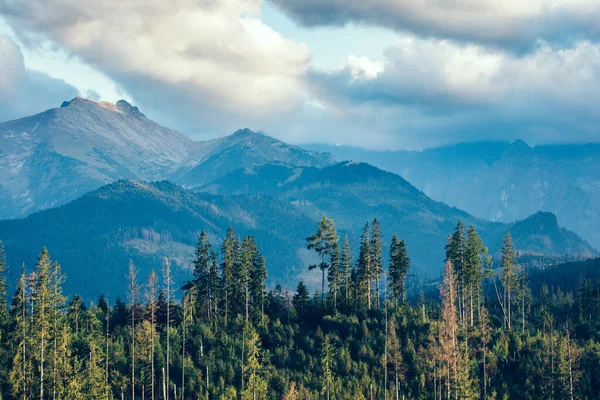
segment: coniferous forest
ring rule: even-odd
[[[334,221],[324,216],[305,243],[319,261],[309,268],[318,271],[319,283],[313,293],[303,281],[290,291],[279,285],[267,288],[267,263],[253,237],[241,237],[230,228],[223,243],[211,243],[204,232],[199,236],[192,271],[187,282],[175,282],[168,258],[141,283],[135,264],[128,265],[126,297],[110,299],[99,293],[97,301],[90,303],[75,294],[62,293],[65,277],[58,262],[51,259],[50,249],[42,249],[34,267],[23,265],[20,279],[9,288],[6,281],[7,261],[0,247],[1,391],[5,399],[499,399],[600,399],[600,282],[586,279],[574,293],[535,282],[539,290],[532,290],[532,275],[520,264],[509,232],[505,237],[500,259],[494,261],[474,228],[459,224],[448,238],[443,278],[414,294],[408,294],[407,280],[410,275],[410,250],[396,234],[385,243],[378,220],[365,224],[358,244],[338,236]]]

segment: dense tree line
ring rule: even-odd
[[[355,253],[347,237],[339,239],[334,221],[324,216],[314,233],[306,238],[307,248],[315,252],[317,262],[308,268],[320,271],[318,288],[312,295],[302,280],[292,292],[279,286],[266,290],[267,265],[253,236],[240,237],[230,228],[221,246],[215,248],[204,231],[199,237],[188,282],[174,282],[169,259],[143,283],[138,281],[136,265],[129,263],[127,278],[127,297],[110,302],[104,296],[87,306],[80,296],[67,297],[61,292],[65,276],[44,247],[33,270],[23,269],[9,299],[5,277],[6,259],[0,246],[0,352],[2,397],[17,399],[448,399],[598,399],[600,392],[600,281],[584,280],[577,294],[543,285],[535,297],[529,289],[528,271],[518,263],[510,234],[506,234],[500,263],[496,268],[476,230],[459,223],[447,241],[445,266],[437,298],[407,298],[407,279],[411,263],[405,242],[394,234],[386,248],[378,220],[365,224]]]

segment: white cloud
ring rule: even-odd
[[[508,140],[523,138],[532,143],[598,141],[597,128],[600,121],[596,106],[600,101],[600,45],[589,42],[579,42],[570,48],[554,49],[547,45],[541,46],[534,52],[519,56],[505,51],[490,49],[482,45],[462,44],[447,40],[422,39],[404,35],[399,37],[397,43],[386,51],[382,69],[368,77],[357,78],[357,61],[351,58],[340,68],[329,71],[311,71],[312,92],[337,121],[342,132],[347,124],[387,138],[397,146],[421,147],[466,140]],[[369,139],[363,138],[363,146],[374,146]],[[369,60],[363,60],[359,65],[369,65]],[[337,143],[339,136],[330,140]]]
[[[181,127],[183,121],[218,123],[224,119],[231,121],[253,119],[292,110],[303,100],[299,89],[310,59],[308,48],[285,38],[260,21],[260,0],[177,0],[171,3],[160,0],[110,0],[106,1],[56,0],[17,0],[3,3],[0,7],[7,21],[23,41],[31,46],[36,46],[48,39],[73,53],[114,80],[142,107],[169,115]]]
[[[25,116],[43,111],[48,108],[56,106],[65,98],[71,98],[77,95],[77,90],[63,81],[51,78],[44,74],[26,69],[21,51],[17,44],[9,37],[5,35],[0,35],[0,82],[0,122]]]

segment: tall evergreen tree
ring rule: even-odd
[[[458,368],[458,328],[456,302],[456,292],[455,273],[453,269],[453,265],[451,261],[447,261],[444,272],[444,280],[440,290],[440,294],[442,301],[441,316],[438,340],[442,366],[445,372],[442,379],[444,383],[448,399],[455,396],[453,395],[458,392],[456,387]]]
[[[466,317],[465,308],[465,296],[466,276],[464,265],[466,249],[466,241],[465,237],[464,226],[459,219],[455,231],[449,236],[446,248],[446,261],[450,261],[452,264],[455,277],[458,311],[461,321],[464,322]]]
[[[331,261],[330,266],[328,269],[328,273],[327,278],[329,286],[329,292],[331,300],[331,304],[334,311],[337,311],[338,305],[338,300],[340,293],[340,288],[342,279],[341,262],[341,255],[338,243],[337,242],[333,244],[331,252]]]
[[[265,304],[265,295],[267,274],[266,259],[257,251],[253,261],[253,269],[251,279],[251,291],[254,319],[255,323],[264,324]]]
[[[232,227],[230,227],[221,248],[221,255],[222,259],[221,268],[221,284],[223,307],[225,322],[227,326],[230,310],[230,304],[234,296],[235,284],[235,273],[236,265],[239,261],[239,242]]]
[[[128,283],[128,289],[130,312],[130,341],[131,378],[130,382],[131,388],[131,398],[135,400],[135,396],[136,358],[137,360],[136,351],[136,333],[137,311],[137,306],[139,299],[139,295],[138,272],[132,260],[130,259],[127,279]]]
[[[512,306],[518,286],[518,280],[516,260],[516,252],[513,247],[512,239],[510,232],[506,232],[503,243],[501,259],[502,275],[503,298],[502,305],[506,326],[510,331],[512,328],[512,319],[511,314]]]
[[[330,399],[330,395],[332,391],[334,382],[333,367],[334,362],[333,358],[335,350],[334,349],[329,336],[325,335],[323,339],[321,353],[321,369],[323,382],[322,385],[321,394],[328,400]]]
[[[18,400],[24,400],[30,398],[31,393],[30,389],[31,369],[31,365],[29,361],[29,339],[30,337],[28,307],[27,302],[27,287],[25,265],[23,264],[21,274],[17,284],[16,291],[13,297],[10,312],[12,322],[13,320],[11,339],[16,349],[12,363],[12,368],[10,372],[10,381],[12,389],[11,393],[14,398]]]
[[[301,326],[304,325],[304,319],[306,308],[308,304],[309,300],[309,292],[307,288],[301,280],[298,284],[297,288],[292,300],[293,306],[298,316],[299,321]]]
[[[150,328],[150,359],[151,363],[150,370],[151,400],[155,400],[155,357],[154,350],[155,352],[156,322],[157,301],[158,283],[158,278],[155,271],[153,269],[149,276],[146,288],[146,297],[148,305]]]
[[[170,384],[170,365],[171,361],[170,352],[170,335],[172,318],[171,313],[172,289],[173,283],[171,267],[170,261],[165,257],[163,260],[163,264],[162,268],[164,291],[166,298],[166,337],[165,339],[166,355],[165,365],[166,373],[165,377],[167,388]],[[169,390],[167,390],[167,395],[165,400],[169,400]]]
[[[374,294],[375,298],[375,306],[378,310],[380,307],[380,300],[381,296],[380,289],[380,278],[383,273],[383,249],[384,243],[382,239],[383,236],[380,225],[376,217],[372,222],[370,240],[370,248],[371,256],[370,254],[372,280],[374,280],[375,292]]]
[[[356,298],[360,303],[360,307],[365,307],[369,309],[371,308],[371,297],[372,289],[371,291],[372,263],[371,258],[372,254],[370,244],[370,240],[369,223],[367,222],[363,228],[360,240],[360,247],[356,270],[356,278],[357,282],[356,287]]]
[[[389,278],[390,294],[395,304],[399,304],[405,302],[406,293],[405,282],[410,266],[410,259],[408,256],[406,246],[404,240],[400,240],[396,234],[394,234],[390,247]]]
[[[340,292],[342,293],[344,300],[344,306],[347,312],[350,310],[352,288],[353,284],[351,276],[354,268],[353,263],[352,254],[349,242],[348,236],[345,234],[342,245],[340,265]]]
[[[36,367],[34,375],[38,390],[39,399],[43,400],[46,394],[47,378],[47,373],[48,343],[50,339],[52,307],[52,300],[51,273],[52,263],[50,257],[46,248],[44,247],[39,257],[35,267],[32,298],[33,303],[32,326],[32,360]]]
[[[184,285],[184,289],[192,292],[196,302],[196,314],[203,317],[209,322],[212,320],[214,307],[213,303],[216,302],[216,296],[217,286],[214,280],[212,269],[213,259],[213,255],[206,231],[202,231],[199,237],[193,262],[193,270],[194,280],[188,282]]]
[[[337,243],[338,239],[334,221],[325,215],[322,218],[319,222],[317,231],[307,238],[307,249],[314,250],[320,256],[321,260],[319,264],[314,264],[309,266],[309,270],[319,268],[322,273],[321,298],[321,303],[324,304],[325,280],[325,273],[330,265],[326,260],[327,257],[331,257],[334,244]]]
[[[466,303],[464,307],[468,312],[467,316],[470,326],[473,326],[475,322],[475,311],[479,308],[482,286],[482,281],[486,274],[486,267],[489,263],[489,259],[487,255],[488,250],[484,245],[481,239],[472,224],[467,233],[467,243],[464,258],[463,270],[464,278],[463,280],[464,284],[463,290]]]
[[[242,400],[263,400],[267,398],[268,381],[264,378],[266,366],[266,362],[263,357],[260,338],[255,329],[248,323],[245,329],[245,353],[243,369],[243,373],[246,378],[244,387],[242,389]]]

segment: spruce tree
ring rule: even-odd
[[[154,355],[155,348],[156,326],[157,297],[158,285],[158,278],[155,271],[153,269],[149,276],[146,288],[146,299],[148,304],[150,329],[150,374],[151,396],[151,400],[155,400],[155,353]]]
[[[309,292],[307,288],[301,280],[297,287],[296,292],[293,297],[292,302],[294,308],[298,317],[301,326],[305,325],[304,324],[304,320],[305,312],[307,305],[309,301]]]
[[[265,377],[266,362],[263,357],[260,338],[255,329],[248,323],[244,329],[245,333],[245,353],[243,371],[243,375],[246,377],[245,384],[242,389],[242,400],[263,400],[267,398],[268,383]]]
[[[370,247],[371,273],[372,275],[371,279],[374,280],[375,290],[374,297],[375,295],[375,306],[378,310],[380,307],[380,300],[381,296],[380,289],[380,278],[383,273],[383,249],[384,243],[382,239],[383,236],[380,225],[376,218],[372,221],[370,240]]]
[[[341,269],[341,256],[338,243],[334,243],[332,247],[331,254],[331,261],[330,266],[328,269],[328,273],[327,278],[329,286],[329,292],[331,300],[331,304],[335,313],[338,307],[338,298],[340,293],[341,279],[342,272]]]
[[[369,310],[371,307],[371,288],[372,268],[370,239],[369,226],[368,221],[364,227],[361,235],[359,256],[358,257],[356,271],[356,287],[355,296],[361,308],[366,306]]]
[[[503,243],[501,258],[502,276],[503,298],[502,307],[504,314],[506,327],[510,330],[512,329],[512,323],[511,312],[515,294],[518,288],[518,279],[516,261],[516,252],[513,247],[512,238],[510,232],[506,232]]]
[[[233,291],[235,290],[235,273],[236,265],[239,261],[239,243],[232,227],[230,227],[221,248],[221,255],[222,259],[221,268],[221,286],[224,316],[225,320],[225,325],[227,325],[229,316],[231,303],[234,295]]]
[[[450,261],[452,264],[455,277],[457,301],[458,312],[461,322],[464,322],[466,313],[465,312],[465,296],[466,276],[464,268],[464,264],[466,249],[466,243],[464,227],[461,221],[459,219],[455,231],[449,236],[446,248],[446,256],[445,261]]]
[[[441,316],[438,341],[441,361],[444,371],[442,381],[444,382],[447,395],[450,399],[457,391],[456,383],[457,381],[459,351],[458,344],[458,328],[456,302],[456,290],[455,275],[451,261],[447,261],[445,266],[443,283],[440,289],[440,294],[442,301]]]
[[[351,250],[348,237],[349,236],[345,235],[342,245],[340,265],[340,283],[341,287],[340,290],[343,295],[344,301],[344,307],[346,308],[346,312],[350,310],[352,287],[353,285],[351,276],[354,268]]]
[[[194,280],[186,282],[184,289],[192,292],[196,301],[196,314],[204,317],[207,321],[211,321],[211,289],[210,280],[211,258],[211,247],[206,232],[202,231],[199,237],[193,262],[193,270]]]
[[[326,260],[327,257],[331,257],[334,244],[337,243],[338,239],[334,221],[325,215],[322,218],[319,222],[317,231],[307,238],[306,237],[307,249],[314,250],[320,256],[321,260],[319,264],[314,264],[309,266],[309,270],[319,268],[322,273],[321,298],[321,304],[324,305],[325,279],[325,273],[330,265]]]
[[[138,272],[132,260],[130,260],[127,278],[128,284],[128,289],[130,313],[130,354],[131,376],[130,382],[131,388],[131,395],[132,399],[135,399],[136,369],[136,362],[137,358],[136,351],[136,334],[137,308],[139,298]]]
[[[463,270],[464,278],[463,280],[464,284],[463,290],[465,299],[464,309],[468,311],[467,316],[471,327],[475,322],[475,311],[479,308],[482,288],[482,279],[486,276],[487,272],[485,267],[489,264],[489,259],[487,256],[487,250],[472,224],[467,232],[467,243],[464,258]]]
[[[253,261],[253,268],[251,278],[251,291],[254,319],[255,323],[264,324],[265,304],[265,295],[267,274],[266,261],[263,255],[262,255],[257,251]]]
[[[257,256],[257,249],[254,240],[251,236],[247,236],[243,239],[239,261],[236,265],[235,276],[236,276],[234,290],[234,303],[236,306],[236,313],[245,315],[245,322],[249,323],[250,312],[251,290],[252,278],[254,267],[254,262]]]
[[[410,259],[408,256],[404,240],[400,240],[396,234],[394,234],[390,247],[389,278],[390,293],[393,301],[397,305],[405,301],[406,293],[405,282],[410,266]]]
[[[11,393],[14,398],[18,400],[24,400],[31,397],[31,391],[30,382],[31,374],[30,353],[29,340],[30,336],[29,323],[30,319],[28,314],[26,272],[24,263],[21,274],[17,284],[16,291],[13,297],[10,312],[12,324],[11,340],[16,349],[12,362],[12,368],[10,372],[9,378],[12,389]]]
[[[52,262],[46,248],[44,247],[38,258],[35,268],[32,297],[33,304],[32,327],[32,350],[31,359],[35,366],[34,373],[34,381],[38,388],[37,392],[40,400],[44,399],[46,395],[46,386],[49,386],[47,381],[48,355],[48,346],[50,338],[50,333],[52,325],[52,299],[51,274]]]
[[[329,335],[325,335],[322,342],[321,357],[322,386],[321,391],[321,395],[323,395],[325,399],[330,400],[330,395],[333,389],[334,382],[333,365],[334,361],[333,358],[335,351],[331,342]]]

